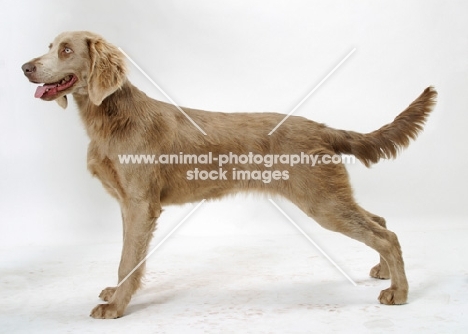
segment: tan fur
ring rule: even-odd
[[[421,129],[435,102],[436,90],[428,88],[390,124],[368,134],[333,129],[301,117],[291,116],[269,137],[268,133],[285,117],[276,113],[221,113],[184,108],[185,112],[206,132],[206,137],[174,106],[148,97],[127,80],[124,55],[98,35],[88,32],[65,32],[55,39],[48,53],[23,65],[23,69],[29,80],[36,83],[55,82],[70,74],[77,76],[77,82],[70,88],[46,100],[57,100],[62,107],[66,107],[66,94],[72,94],[78,106],[79,112],[91,140],[88,151],[88,167],[91,173],[99,178],[109,193],[119,201],[122,212],[124,236],[122,256],[118,273],[119,283],[145,256],[163,205],[178,204],[215,198],[241,191],[254,191],[280,195],[290,200],[325,228],[342,233],[364,243],[377,251],[381,257],[380,263],[371,269],[371,277],[391,278],[391,287],[381,292],[379,299],[383,304],[402,304],[407,301],[408,287],[400,246],[396,234],[386,229],[385,220],[364,210],[354,201],[345,166],[338,164],[280,166],[289,173],[289,179],[274,180],[268,183],[257,180],[187,180],[186,171],[195,169],[218,170],[217,163],[205,165],[164,164],[120,164],[118,154],[206,154],[211,151],[214,157],[231,152],[237,154],[297,154],[301,152],[320,155],[346,153],[353,154],[367,166],[384,158],[394,158],[400,149],[405,148]],[[142,265],[118,288],[105,288],[99,296],[109,303],[96,306],[90,315],[96,318],[116,318],[122,316],[133,294],[139,288],[144,269]],[[228,168],[255,170],[273,170],[261,165],[232,164]],[[64,45],[71,49],[73,53],[63,52]]]

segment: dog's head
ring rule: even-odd
[[[124,55],[113,45],[107,42],[100,36],[90,32],[78,31],[74,32],[65,32],[57,36],[49,46],[49,52],[24,64],[22,70],[31,83],[44,84],[38,87],[34,97],[49,101],[55,100],[62,108],[67,108],[67,94],[72,93],[89,96],[89,100],[96,105],[100,105],[105,98],[120,88],[125,81],[126,75],[126,67]]]

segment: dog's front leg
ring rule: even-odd
[[[112,288],[107,288],[102,291],[100,297],[108,302],[108,304],[101,304],[96,306],[91,312],[91,316],[95,318],[108,319],[121,317],[130,301],[132,296],[140,286],[145,267],[145,263],[141,264],[128,278],[127,275],[136,268],[141,261],[145,258],[150,241],[156,224],[156,220],[159,216],[161,211],[159,204],[138,200],[130,200],[122,204],[122,212],[124,233],[122,254],[119,269],[119,286]]]

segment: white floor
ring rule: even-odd
[[[404,222],[392,221],[392,228],[399,236],[403,248],[410,289],[409,303],[402,306],[381,306],[376,299],[381,289],[388,287],[389,282],[368,278],[368,270],[377,263],[378,257],[372,250],[352,240],[319,228],[308,229],[312,237],[357,284],[356,288],[301,235],[290,226],[285,228],[285,233],[223,236],[190,236],[176,232],[148,261],[145,287],[135,295],[123,318],[115,320],[94,320],[87,315],[99,301],[97,297],[101,289],[115,283],[121,243],[66,246],[47,246],[0,250],[0,333],[295,333],[326,333],[330,332],[383,333],[468,333],[468,244],[468,227],[462,222],[426,222],[418,232]],[[155,240],[155,245],[164,235],[164,231]]]

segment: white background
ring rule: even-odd
[[[420,137],[394,161],[383,161],[369,169],[358,163],[348,168],[358,201],[367,209],[387,218],[389,227],[397,226],[414,231],[453,231],[466,228],[467,207],[466,203],[468,155],[465,150],[468,101],[468,3],[461,1],[210,1],[9,1],[1,0],[0,34],[0,82],[0,248],[8,254],[24,247],[63,245],[119,245],[121,237],[120,213],[117,203],[105,193],[98,180],[91,178],[86,169],[86,151],[88,140],[72,101],[66,111],[55,104],[33,98],[35,87],[26,80],[20,68],[23,63],[46,52],[48,45],[58,33],[68,30],[88,30],[96,32],[123,49],[181,106],[220,111],[273,111],[288,113],[352,48],[357,50],[341,68],[294,113],[337,128],[369,132],[391,121],[429,85],[434,85],[439,93],[438,104]],[[227,237],[293,233],[285,220],[265,198],[251,197],[228,198],[221,202],[206,204],[177,232],[179,236],[212,236]],[[160,221],[161,236],[184,217],[192,206],[167,208]],[[131,65],[131,81],[152,97],[163,100],[163,96]],[[287,203],[281,202],[287,213],[306,228],[314,223]],[[422,244],[430,244],[438,241],[419,239]]]

